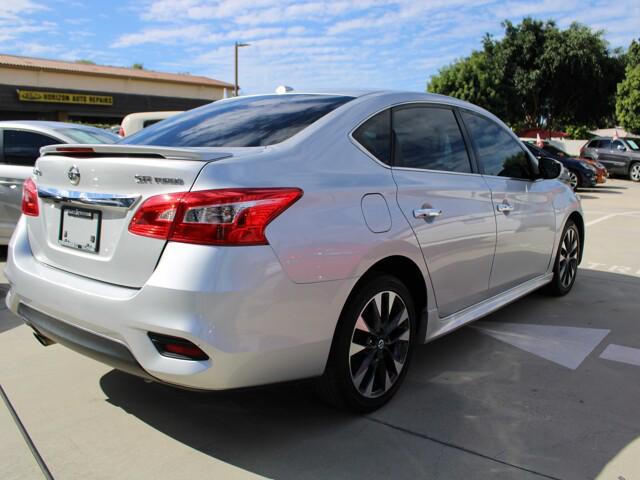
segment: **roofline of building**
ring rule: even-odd
[[[136,69],[124,67],[87,64],[74,62],[33,57],[28,57],[5,54],[0,54],[0,67],[12,68],[22,70],[29,70],[83,74],[103,77],[118,78],[125,78],[135,80],[143,80],[168,83],[198,85],[211,87],[234,88],[233,84],[202,76],[164,72],[159,72],[151,70]],[[46,62],[54,65],[29,64],[28,62]],[[15,64],[8,60],[15,59]]]

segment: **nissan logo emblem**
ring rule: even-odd
[[[72,185],[78,185],[80,181],[81,175],[79,170],[77,166],[73,165],[70,169],[69,167],[68,173],[67,175]]]

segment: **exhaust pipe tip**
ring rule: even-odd
[[[37,341],[42,345],[46,347],[56,343],[56,342],[42,335],[36,331],[34,331],[33,334]]]

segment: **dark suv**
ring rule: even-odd
[[[636,182],[640,181],[640,138],[633,138],[627,137],[623,138],[599,137],[591,140],[582,148],[580,153],[581,157],[593,159],[603,164],[611,174],[616,174],[623,175]]]

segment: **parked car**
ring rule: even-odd
[[[585,161],[567,156],[561,156],[551,152],[545,148],[543,149],[525,141],[525,145],[533,155],[539,159],[544,157],[551,158],[560,162],[568,171],[570,185],[575,190],[579,188],[592,187],[596,186],[597,182],[597,168]]]
[[[640,138],[623,138],[599,137],[591,140],[582,148],[580,153],[581,157],[588,158],[595,160],[603,164],[611,174],[616,174],[625,176],[631,180],[636,182],[640,181]]]
[[[333,403],[355,411],[370,411],[386,403],[400,387],[416,345],[444,335],[544,286],[555,295],[564,295],[573,287],[584,244],[584,222],[578,197],[559,180],[560,163],[543,158],[538,162],[504,123],[490,113],[469,103],[439,95],[382,91],[248,96],[222,100],[170,118],[114,145],[44,146],[35,174],[25,185],[22,217],[10,245],[5,273],[11,286],[6,305],[23,318],[43,344],[58,342],[129,373],[170,385],[205,390],[221,390],[315,377],[320,391]]]
[[[577,160],[583,161],[593,166],[596,170],[596,178],[597,184],[602,184],[606,183],[606,182],[609,177],[608,171],[604,165],[597,161],[589,158],[580,158]]]
[[[30,121],[0,121],[0,245],[6,245],[9,241],[11,235],[20,216],[22,187],[24,180],[30,176],[35,162],[39,155],[39,150],[42,146],[65,143],[114,143],[120,138],[101,129],[82,125],[58,122]]]
[[[142,112],[129,114],[123,118],[118,134],[122,137],[128,136],[133,134],[165,119],[183,112],[179,111],[160,111],[156,112]]]

